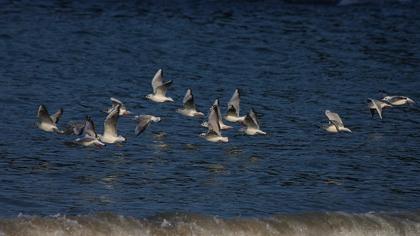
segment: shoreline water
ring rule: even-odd
[[[38,216],[20,215],[15,218],[0,219],[0,235],[133,235],[289,235],[378,235],[387,236],[404,235],[408,236],[420,234],[420,211],[413,212],[389,213],[377,213],[373,212],[353,214],[342,212],[308,213],[275,215],[271,217],[257,218],[221,218],[213,216],[185,213],[167,213],[145,218],[138,218],[110,213],[100,213],[92,215],[68,216],[58,215],[42,217]]]

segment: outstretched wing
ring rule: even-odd
[[[135,129],[135,135],[137,136],[141,134],[150,124],[152,120],[151,121],[151,116],[148,115],[138,116],[138,123]]]
[[[117,133],[117,124],[119,116],[120,106],[121,105],[116,105],[113,110],[109,113],[104,122],[104,136],[114,136],[114,137],[118,136]]]
[[[381,120],[382,118],[382,108],[380,104],[381,102],[377,100],[369,98],[368,101],[369,102],[370,102],[372,106],[371,110],[372,108],[376,110]]]
[[[155,93],[155,95],[165,96],[166,94],[167,88],[171,85],[173,81],[171,80],[169,81],[167,81],[162,84],[156,88]]]
[[[97,137],[97,135],[94,123],[91,117],[87,116],[85,122],[85,124],[83,129],[83,133],[85,136],[89,136],[95,138]]]
[[[213,105],[210,109],[208,119],[208,131],[209,133],[213,132],[217,134],[219,136],[221,136],[220,129],[219,118],[217,113],[216,106]]]
[[[329,121],[335,125],[337,125],[343,127],[344,127],[343,123],[340,117],[337,113],[332,112],[328,110],[327,111],[326,109],[325,114],[329,120]]]
[[[153,93],[156,94],[157,90],[158,87],[162,85],[163,81],[163,74],[162,69],[159,69],[154,76],[151,83],[153,89]]]
[[[45,123],[53,125],[54,123],[50,116],[49,115],[47,108],[46,109],[45,105],[40,105],[37,114],[37,116],[40,123]]]
[[[244,120],[244,124],[248,127],[250,128],[259,129],[259,123],[256,115],[252,108],[249,113],[246,116]]]
[[[51,120],[56,124],[57,124],[63,113],[63,108],[60,108],[56,113],[51,116]]]
[[[231,115],[239,116],[240,110],[240,94],[238,89],[236,89],[229,102],[228,103],[228,114]]]
[[[186,93],[183,99],[183,103],[184,109],[193,109],[195,110],[194,98],[192,92],[193,91],[189,88]]]
[[[112,107],[113,107],[119,104],[122,106],[123,106],[123,103],[119,100],[113,97],[110,98],[110,99],[112,103]]]
[[[219,104],[219,99],[216,99],[213,104],[213,106],[215,107],[218,117],[219,121],[219,125],[222,120],[222,117]]]

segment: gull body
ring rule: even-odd
[[[224,118],[226,120],[232,122],[239,122],[244,121],[245,117],[246,116],[240,116],[240,96],[239,89],[235,89],[235,91],[230,100],[228,103],[228,109],[227,113]]]
[[[118,143],[126,141],[126,138],[122,136],[117,134],[117,124],[119,116],[120,109],[120,105],[119,104],[115,106],[113,110],[109,113],[104,122],[104,131],[103,135],[98,135],[100,141],[104,142],[105,143]]]
[[[383,109],[392,107],[392,105],[391,104],[387,102],[382,100],[378,100],[369,98],[367,101],[368,103],[368,107],[370,110],[372,117],[374,116],[375,112],[378,113],[378,114],[381,120],[383,118],[382,113]]]
[[[137,116],[134,118],[138,123],[135,129],[135,135],[137,136],[141,134],[150,124],[152,122],[158,122],[162,119],[159,117],[158,117],[150,115],[139,115],[141,116]]]
[[[342,131],[345,132],[352,132],[351,130],[345,127],[340,117],[337,113],[332,112],[326,109],[325,114],[329,120],[329,124],[323,128],[328,132],[333,133],[337,133]]]
[[[214,105],[210,108],[207,125],[208,131],[205,133],[200,134],[200,137],[202,137],[211,142],[227,142],[229,141],[228,137],[224,137],[221,135],[220,126],[218,120],[219,120],[217,111]]]
[[[163,76],[162,69],[159,69],[156,73],[152,80],[152,83],[153,93],[146,96],[146,98],[155,102],[161,103],[164,102],[172,102],[175,101],[171,98],[166,96],[167,88],[172,84],[172,80],[167,81],[163,83]]]
[[[240,123],[246,126],[240,130],[246,133],[244,134],[251,135],[257,135],[259,134],[264,135],[267,133],[263,131],[260,128],[259,122],[255,113],[253,109],[249,110],[251,111],[244,117],[246,118]]]
[[[37,127],[42,130],[48,132],[52,132],[63,133],[63,131],[59,130],[57,126],[57,124],[63,113],[63,109],[61,108],[54,114],[50,116],[47,109],[44,105],[40,105],[38,109],[37,115],[38,119],[37,123]]]
[[[201,112],[198,112],[195,105],[194,101],[194,97],[192,93],[192,89],[189,88],[186,93],[183,99],[183,108],[181,109],[177,109],[177,112],[185,116],[192,117],[200,117],[205,115]]]

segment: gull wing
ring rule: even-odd
[[[369,98],[368,101],[369,102],[372,104],[373,108],[374,109],[376,110],[381,120],[382,118],[382,108],[380,104],[383,102],[373,99]]]
[[[159,69],[154,76],[151,83],[153,89],[153,93],[156,94],[157,90],[157,88],[163,84],[163,74],[162,69]]]
[[[117,124],[119,116],[120,106],[121,105],[118,105],[109,113],[104,122],[104,136],[118,136],[117,133]]]
[[[194,98],[192,92],[193,91],[189,88],[186,93],[183,99],[183,105],[184,109],[191,109],[195,110],[196,108],[195,109]]]
[[[247,114],[245,118],[244,123],[247,127],[252,128],[259,129],[259,123],[255,113],[252,108],[248,114]]]
[[[47,108],[46,109],[45,105],[40,105],[38,110],[37,115],[39,122],[44,123],[50,124],[53,125],[54,123],[50,116],[49,115]]]
[[[344,127],[344,125],[340,117],[337,113],[332,112],[328,110],[327,111],[326,109],[325,114],[329,120],[330,122],[339,127]]]
[[[97,137],[97,133],[96,132],[94,123],[91,117],[87,116],[85,122],[85,124],[83,129],[83,133],[86,137],[87,136],[95,138]]]
[[[208,133],[214,132],[215,133],[219,136],[221,136],[220,128],[219,119],[216,109],[214,108],[217,108],[213,105],[210,109],[208,119]]]
[[[63,108],[60,108],[57,112],[50,117],[51,119],[54,123],[55,124],[57,124],[63,113]]]
[[[219,125],[222,120],[222,117],[219,105],[219,99],[216,99],[213,104],[213,105],[215,108],[216,109],[219,121]]]
[[[150,124],[152,120],[150,115],[143,115],[138,117],[138,123],[135,129],[135,135],[137,136],[141,134]]]
[[[240,110],[240,96],[239,89],[236,89],[229,102],[228,103],[228,114],[231,115],[239,116]]]
[[[85,125],[85,121],[70,121],[66,126],[64,130],[64,134],[70,135],[72,134],[76,135],[80,135],[84,132],[83,131]]]
[[[122,106],[123,106],[123,103],[119,100],[113,97],[110,98],[110,99],[112,103],[112,107],[113,107],[119,104]]]
[[[168,81],[164,82],[164,83],[157,87],[155,91],[154,90],[155,94],[155,95],[159,95],[164,96],[166,95],[167,88],[171,85],[173,81],[171,80]]]

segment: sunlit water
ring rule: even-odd
[[[110,212],[112,220],[120,215],[139,218],[157,215],[181,213],[185,217],[204,217],[204,222],[233,217],[245,222],[249,217],[266,219],[285,214],[306,214],[316,212],[321,220],[324,212],[347,212],[342,214],[377,212],[402,212],[413,215],[407,224],[413,232],[419,232],[420,166],[420,109],[416,106],[386,110],[382,121],[376,117],[372,119],[366,105],[366,98],[380,98],[380,88],[397,95],[406,95],[420,102],[419,68],[420,64],[420,6],[417,2],[337,6],[333,5],[297,5],[279,2],[230,2],[174,3],[170,2],[126,4],[120,3],[75,3],[62,1],[54,3],[1,3],[0,12],[0,120],[0,218],[11,221],[19,215],[30,216],[58,216],[94,215],[100,212]],[[99,132],[103,132],[104,108],[110,106],[110,96],[120,98],[134,114],[151,114],[163,117],[162,122],[153,125],[138,137],[134,137],[135,122],[130,118],[120,118],[119,132],[129,140],[121,145],[109,145],[104,148],[86,148],[68,145],[75,137],[42,132],[35,127],[37,107],[43,103],[53,112],[63,106],[64,115],[59,125],[91,115]],[[231,141],[225,144],[209,143],[197,136],[206,129],[199,126],[203,119],[185,118],[176,112],[188,87],[192,87],[198,108],[206,113],[216,97],[221,98],[222,111],[236,87],[242,91],[241,114],[245,114],[252,106],[259,115],[262,128],[268,136],[251,137],[240,134],[238,125],[232,130],[223,132]],[[163,68],[166,78],[175,81],[167,93],[177,102],[162,104],[151,103],[144,98],[151,90],[151,79],[158,68]],[[338,112],[353,133],[332,135],[318,128],[327,121],[323,113],[327,109]],[[377,215],[346,216],[364,219]],[[0,231],[11,225],[1,221]],[[221,224],[207,223],[215,231]],[[151,225],[136,222],[135,227]]]

